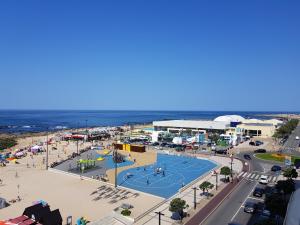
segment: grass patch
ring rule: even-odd
[[[273,161],[280,162],[284,163],[286,154],[269,153],[258,153],[254,155],[256,156],[256,157],[263,160]],[[296,162],[294,161],[296,160],[300,160],[300,157],[296,156],[293,156],[292,154],[292,163]]]

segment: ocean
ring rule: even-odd
[[[272,114],[285,113],[283,112],[242,112],[234,111],[236,112],[222,111],[128,111],[106,110],[0,110],[0,133],[16,133],[39,132],[48,130],[52,131],[73,128],[93,127],[102,126],[119,126],[127,124],[139,124],[150,123],[156,120],[183,119],[213,120],[216,117],[222,115],[227,115],[236,114],[248,118],[262,118],[262,116],[256,116],[263,114]]]

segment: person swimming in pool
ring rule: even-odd
[[[148,177],[147,180],[147,185],[151,184],[150,183]]]

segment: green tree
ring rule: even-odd
[[[290,194],[295,191],[295,184],[293,180],[289,179],[287,180],[282,180],[278,181],[276,185],[276,190],[277,188],[280,192],[281,190],[286,196],[286,194]]]
[[[186,201],[179,198],[176,198],[174,199],[170,202],[169,211],[173,212],[174,213],[179,213],[182,218],[183,216],[183,210],[189,206],[186,203]]]
[[[285,171],[284,169],[283,176],[289,179],[297,178],[298,176],[298,175],[297,171],[293,168],[287,168]]]
[[[265,201],[266,208],[270,210],[272,215],[279,215],[283,217],[285,217],[285,215],[287,208],[287,203],[284,198],[281,194],[273,194],[269,196],[268,196]]]
[[[220,174],[225,176],[225,180],[227,180],[227,175],[228,177],[231,173],[231,171],[229,167],[225,166],[221,168],[220,173]]]
[[[207,181],[205,181],[199,185],[199,187],[203,192],[204,195],[205,191],[207,192],[207,198],[209,195],[209,190],[213,188],[215,186],[213,184]]]

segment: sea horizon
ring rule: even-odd
[[[12,133],[14,134],[35,132],[54,131],[69,129],[89,127],[97,127],[118,126],[127,125],[148,124],[158,120],[190,119],[199,120],[212,120],[217,117],[223,115],[231,115],[233,114],[240,115],[246,118],[259,118],[263,119],[269,117],[266,115],[279,114],[296,114],[300,112],[274,111],[204,111],[163,110],[74,110],[57,110],[53,109],[49,110],[43,109],[37,110],[27,109],[29,110],[20,109],[16,110],[8,109],[0,109],[0,133]]]

